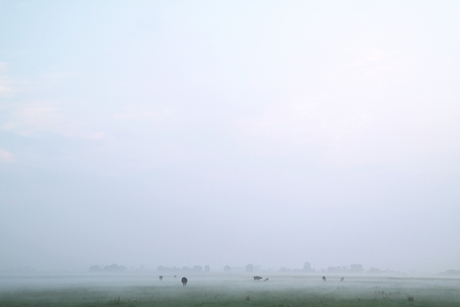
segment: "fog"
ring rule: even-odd
[[[143,270],[155,275],[159,266],[180,268],[209,265],[211,273],[222,273],[225,265],[242,270],[250,263],[263,272],[296,272],[308,261],[316,274],[360,263],[365,277],[372,268],[394,275],[421,275],[460,270],[460,118],[459,3],[451,1],[249,1],[96,1],[61,2],[39,1],[1,1],[0,10],[0,270],[2,276],[19,272],[68,272],[87,274],[91,266],[105,267],[114,264],[125,267],[125,273]]]

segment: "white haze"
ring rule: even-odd
[[[250,263],[274,270],[284,267],[300,269],[307,260],[317,270],[356,263],[385,270],[435,273],[451,269],[460,270],[460,79],[459,2],[450,1],[88,1],[66,2],[32,1],[1,1],[0,14],[0,270],[14,270],[27,266],[40,270],[88,270],[89,266],[116,264],[139,267],[210,265],[212,271],[222,271],[223,266],[242,267]]]

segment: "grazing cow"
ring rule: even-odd
[[[253,277],[255,281],[258,281],[262,279],[262,277],[260,276],[255,276]]]
[[[183,285],[183,286],[187,286],[186,285],[188,281],[186,277],[183,277],[181,280],[181,281]]]
[[[266,278],[262,281],[268,281],[269,279],[270,278]]]
[[[163,276],[159,276],[159,277],[160,282],[163,278]]]
[[[341,277],[340,281],[343,282],[344,281],[344,277]]]
[[[326,281],[326,277],[324,276],[322,276],[322,280],[325,281]]]

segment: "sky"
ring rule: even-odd
[[[119,265],[139,267],[210,265],[212,271],[221,271],[224,265],[243,266],[250,263],[277,270],[281,267],[301,268],[307,260],[316,269],[355,264],[387,270],[435,273],[460,267],[460,39],[460,1],[4,1],[0,3],[0,270],[12,270],[26,266],[42,270],[85,270],[92,265]]]

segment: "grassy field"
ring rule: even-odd
[[[189,284],[183,288],[179,277],[166,276],[161,282],[156,275],[130,276],[119,275],[85,276],[70,276],[0,277],[0,306],[110,306],[114,305],[131,306],[271,306],[275,307],[298,306],[460,306],[460,279],[373,277],[364,276],[354,277],[345,276],[345,281],[339,282],[339,276],[328,276],[327,282],[322,282],[320,276],[292,275],[281,275],[273,274],[267,282],[253,281],[251,275],[215,274],[198,276],[188,276]]]

